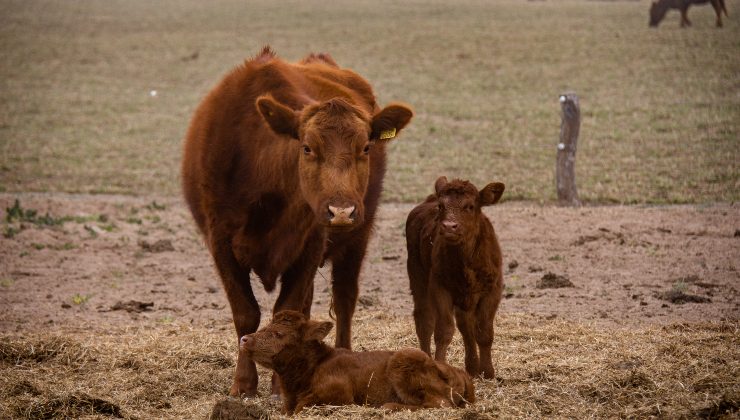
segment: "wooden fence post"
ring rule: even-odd
[[[575,162],[578,138],[580,126],[580,108],[578,98],[575,93],[567,93],[560,95],[559,99],[561,106],[561,125],[559,142],[557,146],[556,181],[558,200],[560,205],[577,206],[581,204],[578,198],[575,179]]]

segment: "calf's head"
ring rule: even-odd
[[[301,110],[296,111],[268,96],[262,96],[255,103],[262,117],[275,133],[296,140],[295,145],[299,155],[298,172],[300,189],[304,199],[311,207],[318,221],[329,228],[338,229],[350,229],[361,225],[364,219],[364,209],[363,200],[369,184],[371,149],[380,143],[391,139],[408,124],[413,114],[407,106],[400,104],[391,104],[372,116],[341,98],[334,98],[325,102],[308,105]]]
[[[245,353],[255,362],[269,369],[274,368],[274,360],[282,351],[294,349],[312,341],[321,341],[327,336],[333,326],[332,322],[322,322],[309,320],[300,312],[286,310],[275,314],[271,322],[257,332],[243,336],[240,341],[240,350]]]
[[[452,406],[463,407],[467,404],[471,404],[475,403],[475,390],[472,380],[468,374],[460,369],[450,366],[445,363],[435,362],[440,372],[442,377],[451,389],[450,395]]]
[[[449,181],[444,176],[437,179],[435,186],[435,190],[438,204],[436,221],[438,225],[438,234],[447,242],[451,244],[460,244],[467,240],[473,240],[478,234],[482,214],[481,207],[491,205],[499,201],[505,189],[504,184],[499,182],[490,183],[479,191],[474,185],[467,181],[457,180]]]

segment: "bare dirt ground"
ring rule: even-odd
[[[507,202],[486,211],[497,230],[504,253],[506,296],[497,318],[496,359],[498,382],[479,383],[478,415],[529,416],[701,414],[698,410],[715,407],[736,414],[738,405],[738,322],[740,318],[740,206],[733,204],[657,207],[587,207],[574,209]],[[207,414],[229,387],[235,349],[230,311],[209,255],[179,198],[2,193],[0,199],[3,219],[0,257],[0,342],[0,365],[9,394],[1,395],[10,416],[31,418],[44,417],[35,408],[41,395],[56,395],[71,388],[114,400],[117,413],[125,417],[176,417]],[[412,307],[405,267],[404,223],[411,204],[384,204],[361,276],[361,291],[354,331],[356,348],[417,346],[410,315]],[[599,384],[599,375],[588,375],[592,388],[578,391],[576,400],[588,405],[573,402],[571,391],[548,395],[560,374],[567,388],[585,357],[598,369],[613,369],[618,379]],[[96,416],[107,415],[100,405],[78,396],[60,403],[50,396],[43,402],[53,415],[81,415],[70,408],[85,406]],[[329,268],[324,266],[316,277],[313,313],[316,318],[329,319]],[[699,382],[683,403],[656,403],[657,388],[669,394],[689,377]],[[638,397],[630,396],[625,404],[604,389],[635,380]],[[137,374],[125,386],[109,378],[91,379],[113,368]],[[252,280],[266,320],[274,299]],[[676,373],[675,383],[657,380],[659,361]],[[710,379],[696,375],[696,360],[705,370],[734,379]],[[656,346],[657,362],[643,352],[627,355],[644,345]],[[450,359],[461,364],[461,345],[456,337]],[[308,412],[350,418],[357,412]],[[525,365],[546,353],[557,360]],[[669,362],[674,353],[695,361]],[[42,364],[56,357],[62,370]],[[184,347],[200,353],[182,360]],[[273,416],[278,412],[274,403],[264,402]],[[365,408],[361,416],[372,417],[379,413]],[[268,373],[261,370],[263,394]],[[198,371],[188,371],[192,363],[201,363]],[[165,362],[146,367],[160,356]],[[59,375],[77,379],[66,384]],[[562,359],[583,352],[575,361]],[[178,387],[164,392],[170,381]],[[691,366],[685,373],[675,366]]]
[[[607,325],[629,325],[691,321],[736,320],[740,317],[740,205],[648,207],[591,207],[572,209],[510,203],[487,210],[504,250],[506,297],[500,313],[525,313]],[[76,327],[105,328],[109,326],[153,323],[220,324],[230,322],[230,312],[208,253],[180,199],[138,198],[119,196],[81,196],[58,194],[1,194],[0,209],[12,208],[17,197],[22,211],[36,210],[38,219],[48,213],[51,219],[74,218],[57,225],[18,221],[8,224],[0,245],[0,332]],[[387,204],[382,207],[361,278],[360,310],[371,308],[408,316],[412,308],[405,267],[404,222],[412,205]],[[314,312],[318,316],[328,316],[330,267],[323,267],[316,278]],[[251,280],[263,310],[268,311],[276,298],[265,293],[257,279]],[[568,279],[558,288],[547,287],[547,279],[563,280]],[[125,306],[131,301],[153,304],[147,307]]]

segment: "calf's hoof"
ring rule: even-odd
[[[495,377],[495,370],[492,368],[488,369],[483,369],[482,373],[481,371],[481,376],[485,379],[494,379]]]

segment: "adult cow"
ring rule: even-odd
[[[362,77],[350,70],[340,68],[328,54],[312,54],[294,65],[279,59],[268,46],[256,56],[230,72],[204,99],[193,116],[185,141],[182,179],[185,198],[211,252],[230,304],[237,334],[237,347],[240,337],[257,331],[261,314],[250,283],[250,271],[255,272],[268,292],[274,290],[278,276],[282,284],[272,312],[295,309],[309,316],[313,297],[313,278],[318,267],[328,260],[332,262],[332,299],[337,318],[336,347],[351,348],[351,322],[358,294],[358,277],[376,212],[386,165],[386,144],[413,118],[410,108],[397,102],[381,109],[376,103],[372,88]],[[258,378],[254,362],[240,351],[230,395],[256,395]]]

